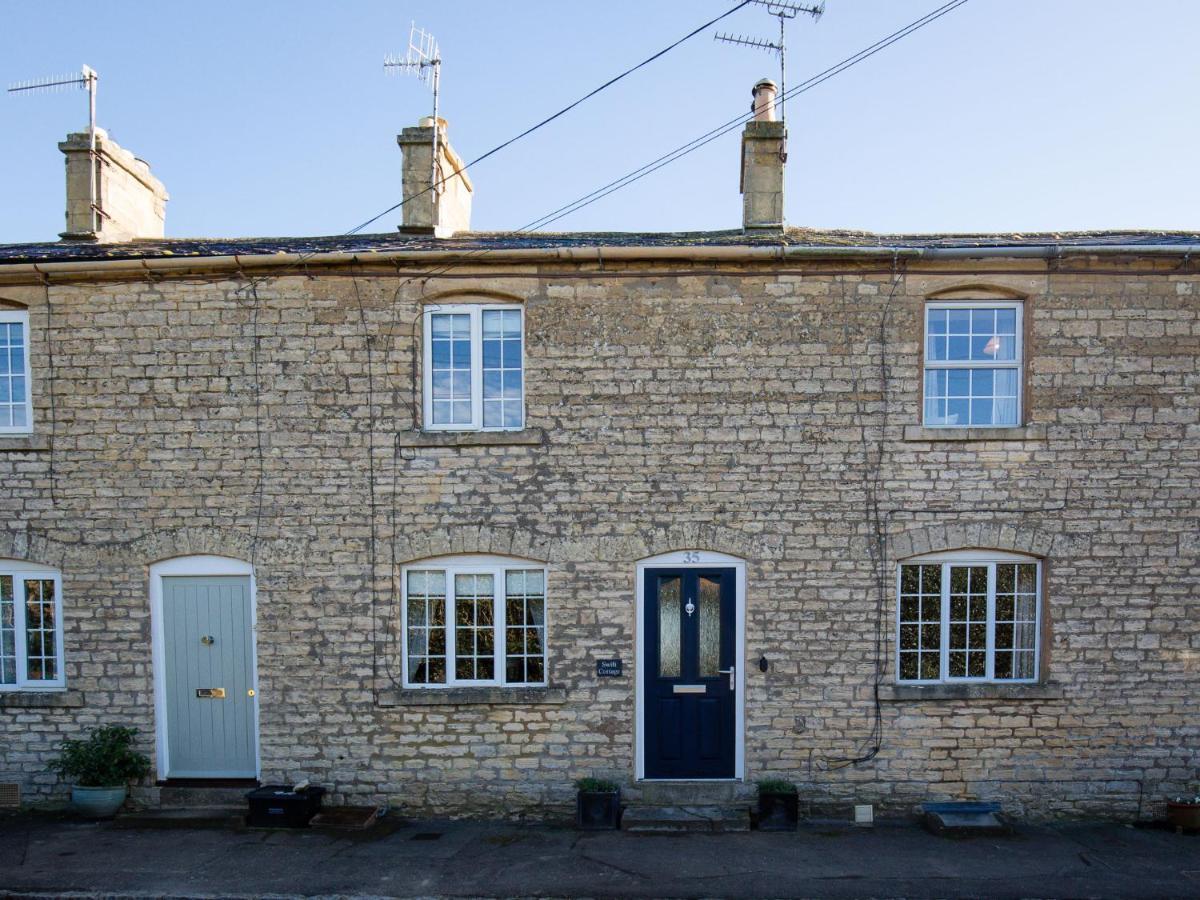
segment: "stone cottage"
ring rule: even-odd
[[[386,803],[411,815],[562,815],[573,800],[573,779],[590,774],[620,781],[629,803],[742,796],[762,776],[791,778],[814,810],[870,803],[899,812],[929,800],[995,799],[1016,815],[1152,817],[1168,795],[1195,788],[1200,710],[1200,234],[882,235],[785,227],[782,218],[784,129],[764,103],[742,139],[743,228],[718,233],[476,233],[467,229],[472,186],[440,122],[404,130],[404,225],[398,232],[344,237],[182,241],[161,236],[166,193],[146,165],[100,134],[97,196],[86,196],[87,137],[67,139],[68,219],[64,241],[0,246],[0,785],[27,804],[62,797],[67,787],[46,769],[60,741],[103,723],[136,725],[155,771],[134,793],[140,803],[186,802],[188,788],[311,779],[347,803]],[[429,191],[433,128],[441,128],[439,183]]]

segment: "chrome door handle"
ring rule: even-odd
[[[727,674],[729,677],[729,687],[732,692],[736,690],[735,678],[736,674],[736,666],[732,665],[727,669],[718,669],[718,674]]]

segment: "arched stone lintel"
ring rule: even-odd
[[[1020,553],[1042,558],[1053,557],[1056,547],[1060,548],[1065,538],[1061,535],[1030,527],[997,522],[934,524],[910,528],[890,539],[891,556],[895,562],[923,554],[970,548],[990,549]]]

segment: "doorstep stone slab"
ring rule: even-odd
[[[922,807],[923,811],[923,822],[927,830],[936,835],[950,837],[960,837],[980,835],[1008,834],[1012,830],[999,816],[1001,808],[999,804],[962,802],[926,804]]]
[[[634,806],[626,808],[622,816],[621,825],[622,830],[633,833],[687,833],[692,832],[711,833],[748,832],[750,825],[748,809],[734,806]]]

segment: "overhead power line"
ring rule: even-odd
[[[344,237],[354,235],[384,216],[402,207],[406,204],[441,186],[461,172],[465,171],[549,124],[616,83],[665,55],[682,44],[756,0],[743,0],[720,15],[694,29],[679,39],[605,82],[554,113],[468,162],[465,166],[417,192],[406,197],[345,233]]]
[[[742,114],[607,184],[533,221],[516,231],[523,232],[542,228],[593,203],[690,154],[727,133],[744,125],[752,116]],[[969,0],[952,0],[873,44],[808,79],[782,95],[780,99],[791,99],[840,74],[965,4]]]

